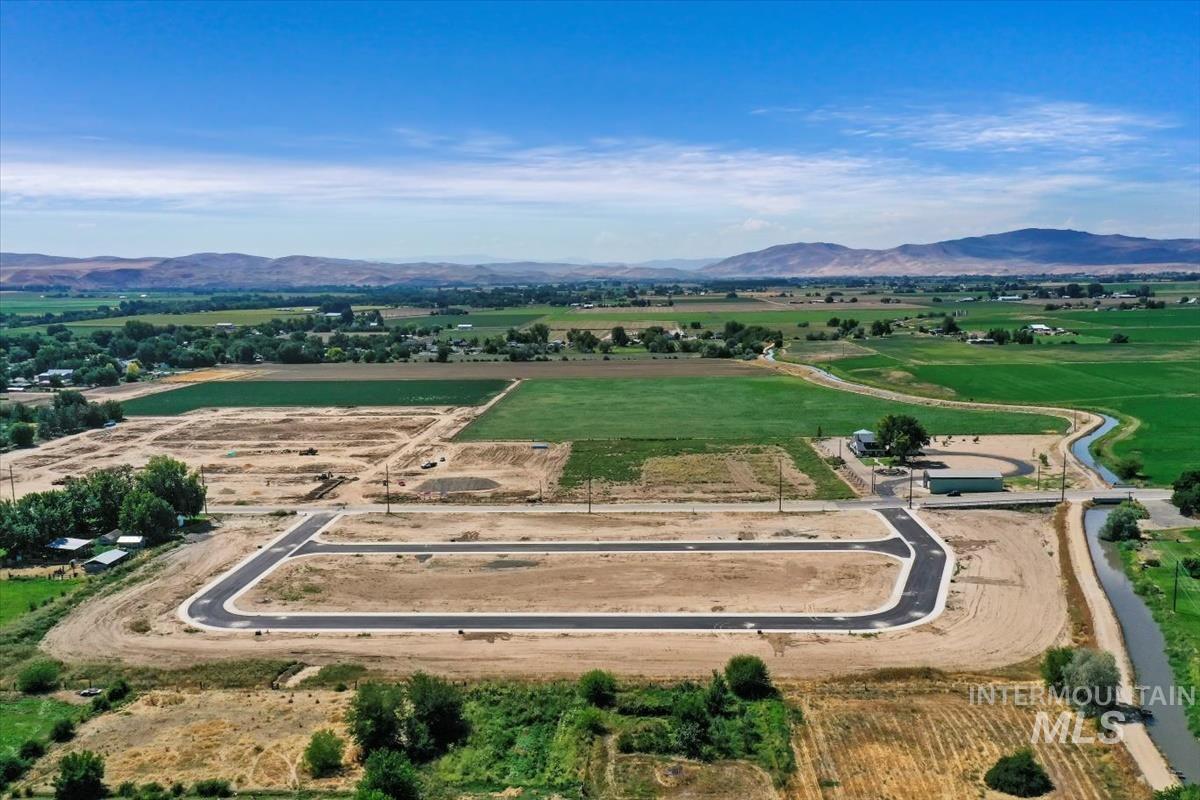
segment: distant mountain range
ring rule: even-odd
[[[1088,273],[1098,275],[1127,272],[1200,271],[1200,239],[1162,240],[1051,229],[1025,229],[1004,233],[925,244],[909,244],[886,250],[856,249],[829,243],[784,244],[724,259],[672,259],[630,264],[587,264],[526,261],[465,264],[446,261],[392,262],[295,255],[276,259],[238,253],[198,253],[177,257],[124,258],[107,256],[74,258],[35,254],[0,253],[0,286],[10,289],[26,286],[60,286],[93,290],[201,288],[222,289],[273,289],[344,285],[413,285],[418,286],[485,285],[617,279],[693,282],[698,279],[885,276],[1020,275]]]
[[[926,244],[907,244],[886,250],[854,249],[831,243],[803,243],[785,244],[728,258],[702,270],[710,277],[768,277],[853,276],[1022,275],[1038,274],[1190,271],[1200,266],[1200,239],[1161,240],[1117,235],[1098,235],[1080,231],[1033,228]]]

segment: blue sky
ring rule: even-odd
[[[60,254],[172,255],[202,250],[381,258],[473,252],[513,258],[619,260],[721,256],[800,239],[878,248],[1038,225],[1161,237],[1200,237],[1200,3],[700,4],[51,3],[6,1],[0,11],[0,247]]]

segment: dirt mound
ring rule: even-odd
[[[486,478],[465,476],[459,477],[436,478],[425,481],[418,486],[418,491],[435,493],[473,491],[484,491],[499,488],[500,484],[493,480]]]

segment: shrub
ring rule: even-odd
[[[225,798],[232,797],[234,793],[229,781],[221,779],[207,779],[198,781],[194,784],[193,793],[200,797],[208,797]]]
[[[1131,480],[1136,478],[1143,473],[1144,464],[1141,458],[1135,455],[1131,455],[1118,459],[1114,466],[1114,470],[1118,476],[1123,480]]]
[[[707,749],[711,739],[710,732],[710,719],[703,694],[698,691],[689,691],[679,695],[674,702],[672,713],[673,742],[677,751],[690,758],[700,759],[705,758]]]
[[[621,732],[617,739],[617,747],[621,753],[669,754],[673,750],[670,724],[666,720],[660,719],[642,720],[630,728]]]
[[[67,742],[74,738],[75,734],[75,724],[72,719],[62,718],[55,721],[50,730],[50,737],[52,741],[60,743]]]
[[[598,708],[589,706],[579,710],[579,712],[575,720],[576,729],[590,735],[600,735],[606,732],[608,728],[604,713]]]
[[[59,773],[54,782],[55,800],[100,800],[106,796],[107,788],[103,783],[104,763],[101,757],[91,751],[81,751],[74,753],[70,753],[63,757],[60,763]]]
[[[344,742],[331,730],[321,730],[314,733],[304,753],[304,761],[311,775],[317,778],[326,777],[337,773],[341,769],[344,752]]]
[[[118,786],[115,792],[117,796],[122,797],[131,798],[137,796],[137,785],[131,781],[125,781]]]
[[[1071,661],[1076,650],[1071,647],[1049,648],[1043,656],[1040,667],[1042,677],[1047,687],[1063,687],[1065,683],[1064,671]]]
[[[17,678],[17,687],[19,691],[28,694],[32,694],[49,692],[57,687],[59,679],[59,663],[46,659],[42,659],[31,662],[20,671]]]
[[[28,762],[22,758],[10,755],[0,756],[0,789],[2,789],[10,783],[20,778],[28,768]]]
[[[391,800],[419,800],[421,793],[420,781],[416,768],[405,754],[394,750],[378,750],[370,755],[366,762],[363,776],[358,785],[357,797],[372,796],[376,792]]]
[[[984,780],[989,788],[1019,797],[1036,797],[1052,791],[1054,786],[1044,769],[1036,762],[1030,749],[1024,748],[1001,758],[986,772]]]
[[[731,690],[740,698],[751,700],[766,698],[775,695],[775,690],[771,682],[768,669],[762,659],[749,655],[740,655],[730,659],[725,668],[725,677]]]
[[[21,448],[27,448],[33,445],[36,432],[36,426],[28,423],[15,423],[10,430],[10,438],[15,446]]]
[[[186,788],[183,783],[176,781],[178,782],[173,783],[170,789],[170,794],[175,797],[182,797],[186,792]]]
[[[109,685],[104,694],[110,702],[117,703],[128,697],[132,691],[130,686],[126,680],[122,678],[117,678],[114,682]]]
[[[578,680],[578,688],[580,696],[583,700],[591,705],[602,708],[612,707],[616,700],[617,685],[614,677],[611,673],[598,669],[587,672]]]
[[[37,759],[44,755],[46,751],[45,745],[41,740],[35,739],[29,739],[22,743],[18,750],[18,754],[21,759],[32,761]]]

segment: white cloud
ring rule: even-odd
[[[1105,108],[1081,102],[1051,102],[1026,100],[1004,104],[995,111],[965,112],[948,110],[944,108],[912,107],[895,111],[873,108],[817,110],[807,116],[813,122],[842,122],[846,134],[858,137],[899,139],[932,149],[950,151],[984,150],[1010,152],[1044,149],[1095,152],[1143,140],[1151,133],[1175,127],[1171,121],[1161,117]]]
[[[158,231],[166,219],[189,219],[190,229],[218,235],[194,222],[198,217],[260,231],[269,221],[284,252],[346,252],[335,231],[361,219],[365,232],[380,230],[379,254],[389,254],[389,237],[409,242],[404,249],[459,252],[463,234],[483,227],[494,232],[495,248],[524,256],[545,256],[539,245],[600,260],[731,253],[800,235],[857,246],[883,246],[1001,230],[1043,220],[1046,225],[1074,216],[1083,228],[1102,220],[1126,220],[1115,229],[1138,234],[1151,224],[1191,237],[1199,211],[1193,175],[1181,167],[1172,178],[1153,181],[1113,170],[1107,160],[1087,153],[1030,164],[929,165],[891,156],[722,147],[674,142],[610,139],[549,147],[516,147],[502,137],[458,137],[450,143],[409,130],[403,134],[411,143],[431,142],[402,159],[370,162],[289,160],[192,153],[43,148],[7,143],[0,164],[0,202],[4,206],[6,246],[46,235],[57,215],[101,216],[132,236],[143,234],[135,221],[139,215]],[[944,125],[939,142],[979,140],[982,127],[963,124]],[[597,230],[617,238],[599,241]],[[213,240],[204,249],[226,246]],[[1006,138],[991,132],[988,142]]]

